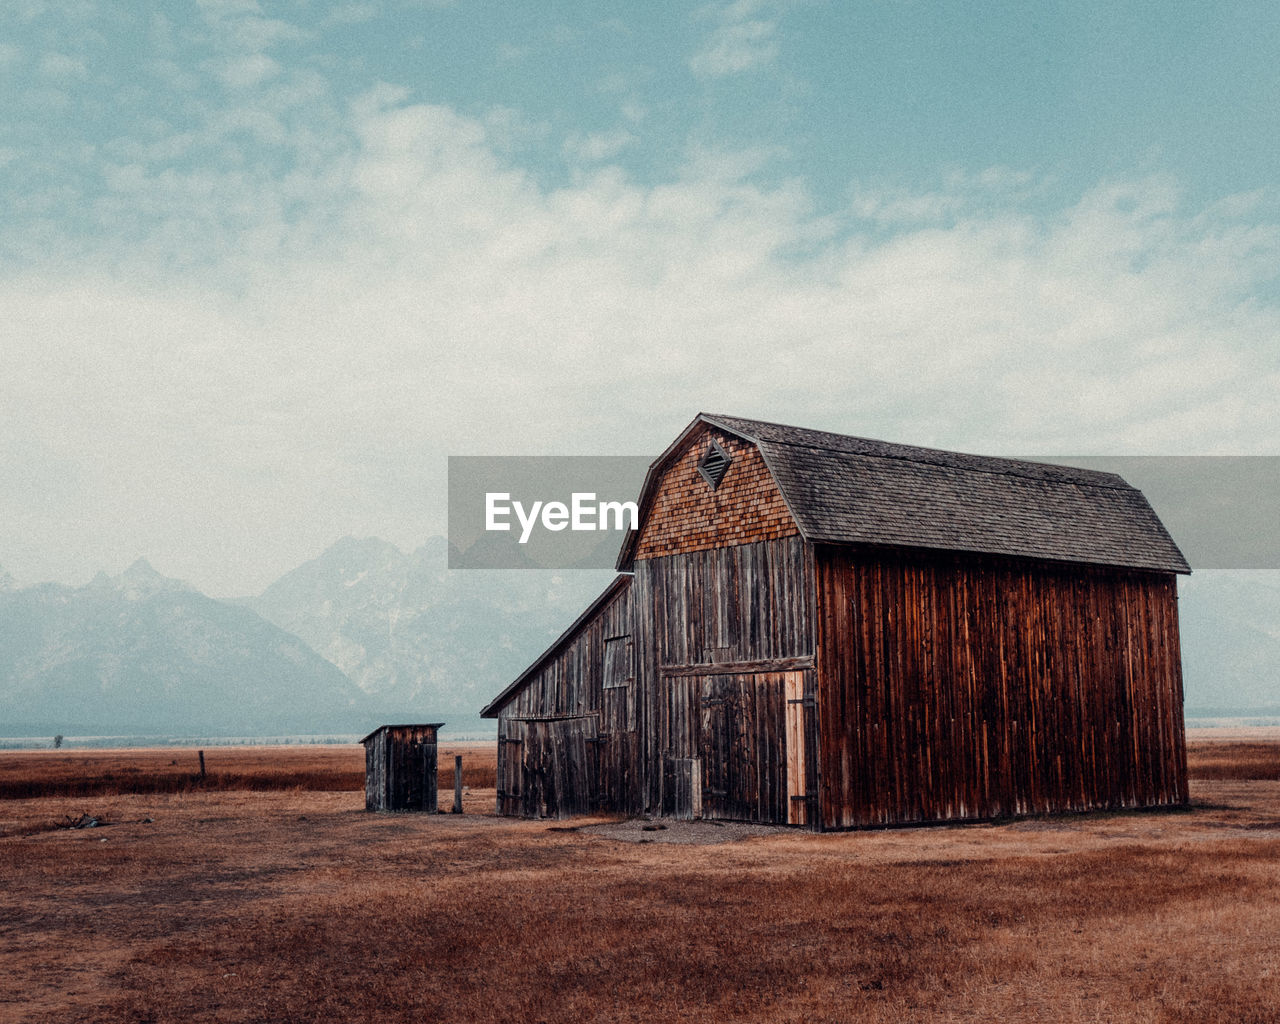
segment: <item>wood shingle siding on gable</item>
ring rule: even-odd
[[[637,558],[653,558],[681,552],[691,552],[797,535],[799,531],[756,446],[722,432],[704,428],[692,436],[683,454],[664,472],[639,540]],[[714,489],[697,469],[708,449],[712,436],[733,459],[720,485]]]
[[[618,555],[622,574],[557,642],[483,712],[499,719],[499,811],[552,817],[596,810],[803,824],[818,829],[988,818],[1012,814],[1181,804],[1187,797],[1175,576],[1187,563],[1141,494],[1113,474],[924,449],[704,413],[652,465],[639,499],[640,521]]]

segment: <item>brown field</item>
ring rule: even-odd
[[[1188,747],[1188,774],[1193,779],[1217,780],[1238,779],[1261,779],[1280,780],[1280,741],[1254,740],[1193,740]]]
[[[1280,1009],[1280,743],[1192,743],[1193,805],[1188,811],[1062,817],[989,824],[836,834],[675,823],[654,832],[606,821],[528,822],[494,818],[492,747],[468,748],[467,771],[489,783],[467,791],[464,815],[373,815],[363,812],[358,747],[207,749],[210,780],[194,782],[195,751],[0,752],[0,784],[62,794],[0,801],[0,1021],[137,1022],[228,1021],[658,1021],[944,1021],[1275,1022]],[[95,829],[55,827],[86,814],[106,822]],[[186,778],[168,789],[147,788],[152,777]],[[452,747],[441,759],[452,786]]]
[[[206,777],[201,780],[197,750],[173,748],[88,750],[34,750],[0,751],[0,800],[40,797],[67,797],[115,794],[174,793],[196,790],[263,790],[300,789],[324,791],[364,790],[364,748],[358,745],[311,746],[213,747],[205,749]],[[496,769],[492,744],[442,744],[438,751],[439,785],[452,793],[454,782],[454,754],[463,754],[463,786],[493,789]]]

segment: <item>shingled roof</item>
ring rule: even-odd
[[[700,414],[651,467],[639,502],[642,527],[664,465],[701,422],[747,440],[757,446],[805,540],[821,543],[849,543],[950,550],[1183,573],[1191,569],[1142,493],[1114,474],[1034,462],[972,455],[878,441],[722,415]],[[637,537],[633,532],[623,545],[618,568],[630,568]]]

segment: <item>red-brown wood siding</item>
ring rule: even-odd
[[[1187,794],[1175,577],[1168,575],[991,559],[944,553],[929,555],[819,546],[815,552],[821,811],[825,828],[1103,808],[1184,804]]]
[[[797,527],[758,450],[753,444],[703,425],[689,436],[684,449],[661,477],[637,543],[636,557],[642,559],[756,542],[797,535]],[[713,489],[696,468],[708,450],[712,436],[733,459],[718,487]]]

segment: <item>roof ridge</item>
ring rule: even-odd
[[[1118,475],[1107,471],[1086,469],[1082,467],[1001,456],[986,456],[906,445],[917,450],[994,462],[1005,462],[1014,466],[1031,466],[1060,471],[1064,478],[1059,482],[1074,482],[1084,486],[1094,486],[1119,490],[1135,489]],[[761,441],[769,445],[812,449],[867,458],[878,458],[909,462],[919,462],[937,465],[947,465],[942,461],[933,462],[904,455],[869,452],[857,453],[781,440]],[[977,465],[962,468],[966,471],[985,473],[998,476],[1011,476],[1028,477],[1028,474],[1010,470]],[[1113,478],[1115,482],[1068,480],[1064,477],[1076,474]]]
[[[702,417],[733,429],[732,423],[752,424],[855,442],[892,450],[870,451],[850,451],[843,448],[807,442],[800,439],[752,437],[756,443],[829,452],[868,458],[878,458],[943,466],[969,472],[979,472],[999,476],[1037,478],[1031,472],[1019,472],[1020,467],[1034,467],[1039,470],[1046,470],[1060,481],[1108,489],[1129,491],[1135,489],[1117,474],[1105,471],[1006,456],[992,456],[886,441],[878,439],[731,416],[703,413]],[[966,465],[957,465],[957,460],[963,460]],[[1080,479],[1082,475],[1093,479]]]

